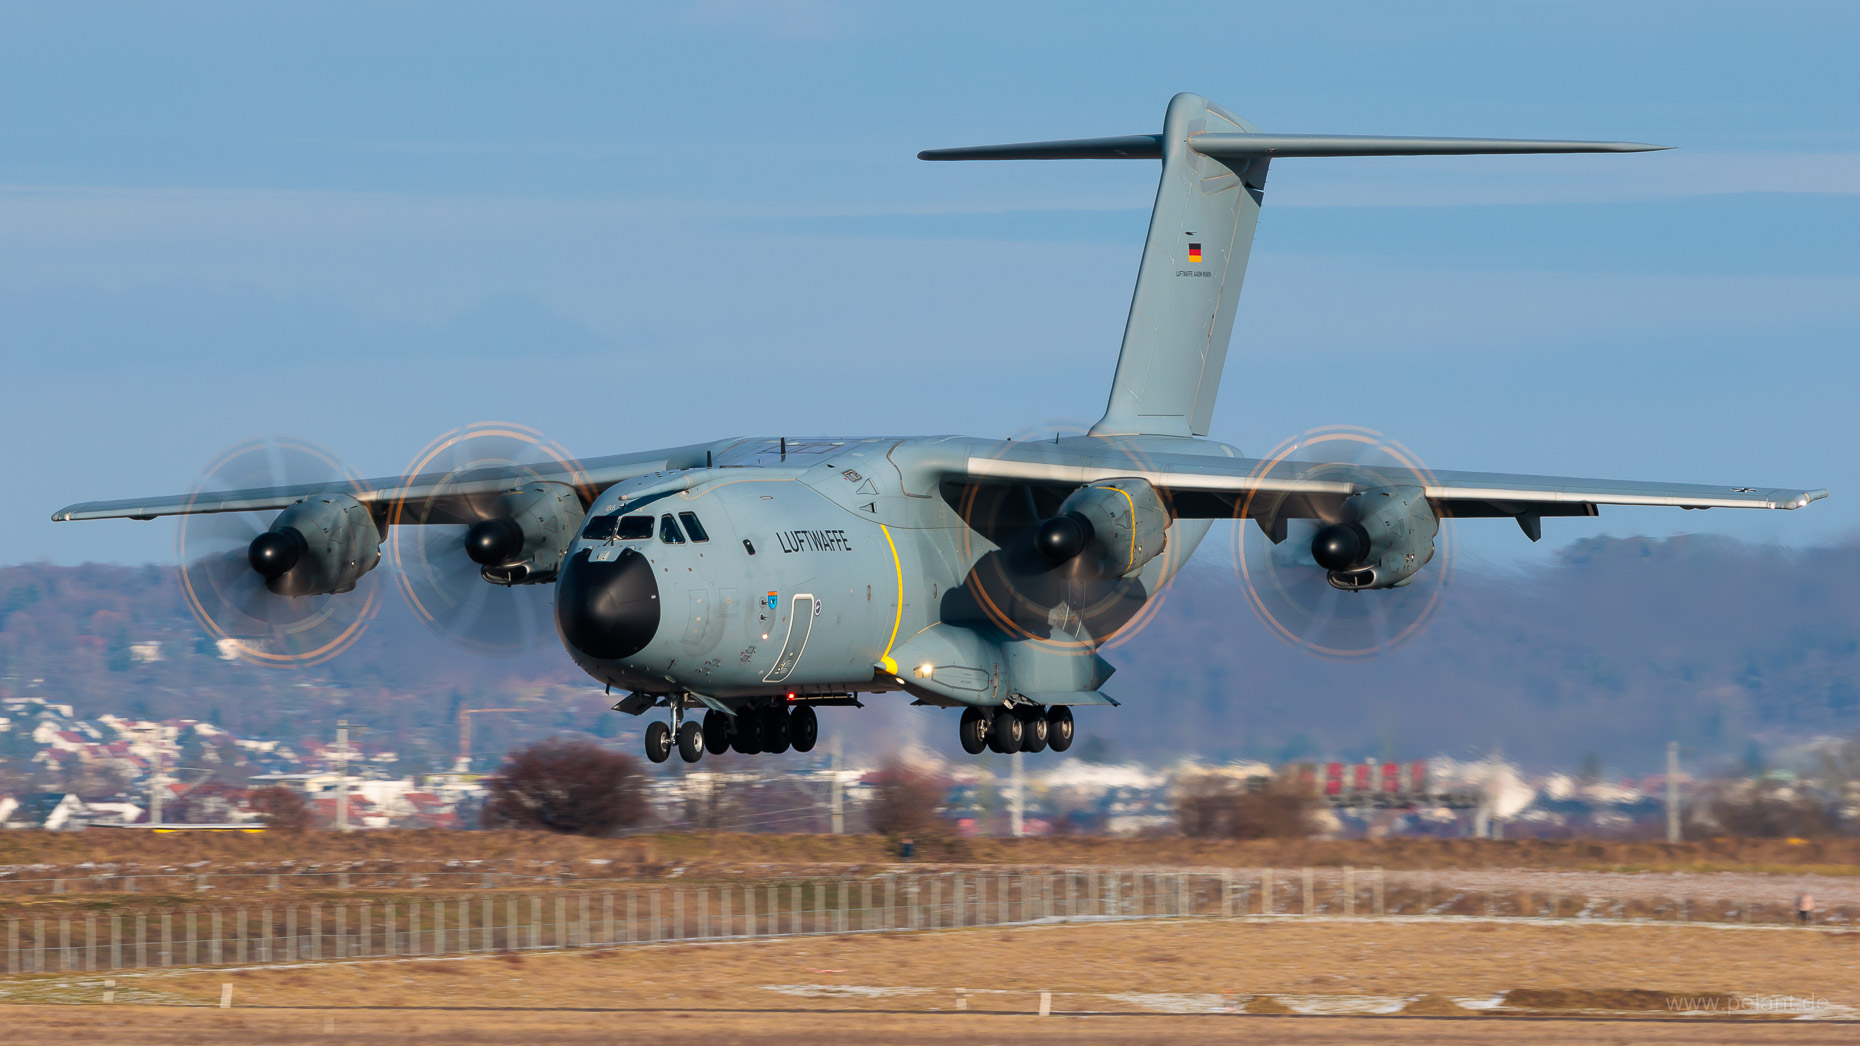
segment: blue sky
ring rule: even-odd
[[[1803,513],[1610,511],[1598,520],[1553,521],[1536,549],[1505,525],[1459,529],[1474,564],[1525,565],[1583,534],[1711,531],[1802,546],[1843,539],[1860,524],[1860,467],[1850,449],[1860,313],[1860,7],[1844,3],[1260,4],[1158,18],[1152,5],[848,4],[809,2],[634,5],[5,5],[0,17],[0,332],[10,493],[0,505],[7,559],[154,561],[173,556],[168,523],[49,524],[49,511],[71,501],[183,490],[218,451],[250,435],[289,433],[325,443],[365,474],[395,474],[432,435],[475,420],[522,421],[585,455],[739,434],[1010,433],[1102,411],[1157,172],[1151,163],[922,164],[923,147],[1153,131],[1172,92],[1200,91],[1271,131],[1622,138],[1681,147],[1638,156],[1283,161],[1274,166],[1213,434],[1254,452],[1316,425],[1357,424],[1390,433],[1437,467],[1830,488],[1836,497]]]

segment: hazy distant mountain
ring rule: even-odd
[[[1798,737],[1860,730],[1860,544],[1793,552],[1706,537],[1663,540],[1597,538],[1562,549],[1555,566],[1508,576],[1458,575],[1432,625],[1410,643],[1366,662],[1328,662],[1292,649],[1259,626],[1234,585],[1189,578],[1143,637],[1118,651],[1119,673],[1107,688],[1152,714],[1165,699],[1181,702],[1175,730],[1165,720],[1126,732],[1141,747],[1169,744],[1271,757],[1306,753],[1405,758],[1433,753],[1480,754],[1496,746],[1532,764],[1575,764],[1590,752],[1614,766],[1652,767],[1670,738],[1701,755],[1743,756],[1753,737],[1768,747]]]
[[[1534,765],[1574,765],[1591,755],[1614,768],[1651,768],[1673,738],[1698,757],[1742,757],[1754,739],[1767,748],[1812,735],[1860,732],[1860,544],[1792,552],[1710,538],[1584,540],[1561,551],[1556,565],[1510,576],[1458,575],[1437,618],[1417,639],[1367,662],[1320,660],[1284,644],[1259,623],[1236,584],[1213,570],[1183,576],[1148,629],[1109,654],[1119,671],[1106,688],[1124,707],[1082,709],[1079,730],[1107,754],[1165,759],[1181,754],[1293,758],[1483,754],[1494,747]],[[28,565],[0,569],[0,687],[69,701],[81,717],[104,713],[209,719],[247,737],[323,736],[338,715],[369,727],[373,742],[442,763],[456,748],[458,707],[516,706],[530,711],[477,722],[474,750],[494,754],[520,738],[577,728],[610,737],[638,730],[553,647],[511,660],[467,656],[424,632],[386,591],[383,613],[357,646],[332,663],[305,670],[265,669],[222,660],[182,604],[170,567]],[[953,751],[954,713],[908,708],[894,696],[873,700],[888,712],[834,710],[826,726],[853,734],[853,744],[886,745],[907,734]],[[160,641],[161,661],[136,660],[130,647]]]

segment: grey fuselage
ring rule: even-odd
[[[1095,654],[1100,644],[1142,620],[1155,595],[1190,557],[1211,526],[1207,519],[1170,520],[1163,550],[1132,577],[1044,587],[1039,570],[1028,574],[1006,558],[1029,529],[1054,512],[1067,491],[1034,485],[945,482],[946,465],[1021,444],[961,437],[746,439],[712,444],[704,466],[654,473],[613,485],[590,504],[582,534],[567,548],[557,586],[558,624],[571,657],[595,680],[645,696],[703,701],[733,709],[762,697],[821,696],[906,690],[928,704],[990,706],[1095,691],[1112,670]],[[1128,453],[1137,472],[1148,449],[1238,456],[1224,444],[1178,437],[1074,438],[1099,450],[1111,444]],[[606,610],[576,618],[577,607],[599,604]],[[615,610],[615,600],[632,600],[632,611]],[[1072,440],[1045,441],[1059,451]]]

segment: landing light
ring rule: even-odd
[[[919,678],[931,678],[934,671],[934,666],[929,663],[925,663],[916,668],[914,674]]]

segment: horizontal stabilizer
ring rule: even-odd
[[[1187,144],[1195,152],[1220,159],[1295,157],[1323,157],[1646,152],[1672,148],[1648,143],[1600,141],[1248,133],[1204,133],[1188,137]],[[924,150],[917,154],[920,160],[1160,159],[1163,135],[1122,136]]]
[[[1329,157],[1573,153],[1612,153],[1660,151],[1671,147],[1643,143],[1594,141],[1291,134],[1209,133],[1190,137],[1187,145],[1197,153],[1221,159],[1264,157]]]
[[[1123,136],[925,150],[917,154],[921,160],[1007,160],[1030,159],[1161,159],[1161,135],[1130,135]]]

